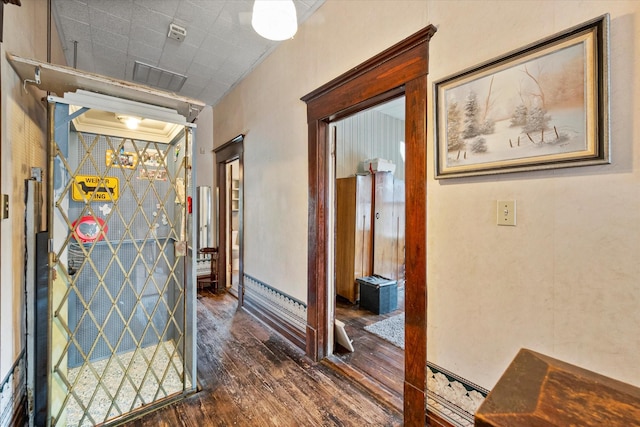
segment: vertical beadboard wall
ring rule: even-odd
[[[355,174],[358,170],[358,166],[361,161],[373,158],[379,158],[389,160],[396,165],[394,176],[399,179],[404,180],[404,160],[400,151],[404,148],[405,135],[405,122],[393,117],[374,110],[367,110],[336,123],[336,178],[344,178]]]

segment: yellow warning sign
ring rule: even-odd
[[[106,177],[102,178],[98,176],[94,176],[76,175],[74,178],[75,181],[72,190],[72,199],[75,201],[88,201],[90,198],[93,201],[106,201],[108,202],[117,200],[119,196],[119,179],[115,177]]]

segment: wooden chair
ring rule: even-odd
[[[201,254],[206,254],[210,256],[210,273],[207,275],[201,275],[197,277],[197,285],[199,289],[206,286],[212,286],[214,291],[216,294],[219,288],[218,271],[218,247],[206,247],[200,249],[199,252]]]

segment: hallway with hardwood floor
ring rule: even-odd
[[[402,413],[384,406],[349,380],[322,363],[312,363],[302,350],[294,346],[277,333],[242,310],[237,311],[237,300],[227,293],[218,295],[206,290],[200,290],[197,305],[198,327],[198,376],[200,391],[186,399],[126,424],[132,426],[268,426],[402,426]]]

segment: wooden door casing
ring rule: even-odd
[[[308,280],[306,351],[309,357],[315,360],[324,359],[328,343],[327,237],[329,232],[327,218],[330,213],[328,172],[329,146],[327,139],[329,122],[405,94],[405,146],[406,158],[405,185],[406,229],[412,232],[405,235],[406,278],[405,333],[404,426],[424,426],[426,418],[426,314],[427,303],[426,270],[426,171],[427,154],[426,148],[428,49],[430,40],[437,30],[430,25],[303,97],[307,105],[309,171]]]

